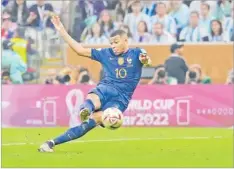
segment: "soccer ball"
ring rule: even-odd
[[[105,110],[102,115],[102,120],[103,124],[105,127],[105,128],[113,130],[117,129],[122,125],[123,121],[123,117],[122,113],[119,109],[115,108],[109,108]]]

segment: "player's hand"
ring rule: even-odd
[[[141,55],[140,53],[139,59],[143,65],[147,65],[146,66],[151,64],[151,60],[149,56],[146,54],[142,53]]]
[[[58,16],[54,14],[52,14],[51,17],[51,21],[56,29],[56,30],[60,32],[66,29],[64,27],[60,20],[59,16]]]

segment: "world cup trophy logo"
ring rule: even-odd
[[[82,104],[84,100],[84,96],[82,91],[78,89],[74,89],[69,91],[66,97],[66,103],[68,110],[69,116],[70,114],[69,127],[74,127],[80,124],[80,120],[78,120],[78,116],[79,110],[80,105]],[[75,96],[75,101],[73,101],[73,99]]]

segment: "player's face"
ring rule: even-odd
[[[124,36],[122,36],[118,35],[110,38],[110,43],[113,50],[116,55],[122,54],[126,49],[128,40],[127,41],[127,36],[122,35]]]

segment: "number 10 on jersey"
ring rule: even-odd
[[[123,68],[119,68],[121,69],[118,68],[116,69],[115,70],[116,74],[116,78],[119,78],[117,79],[122,78],[120,79],[126,78],[127,74],[127,70]]]

